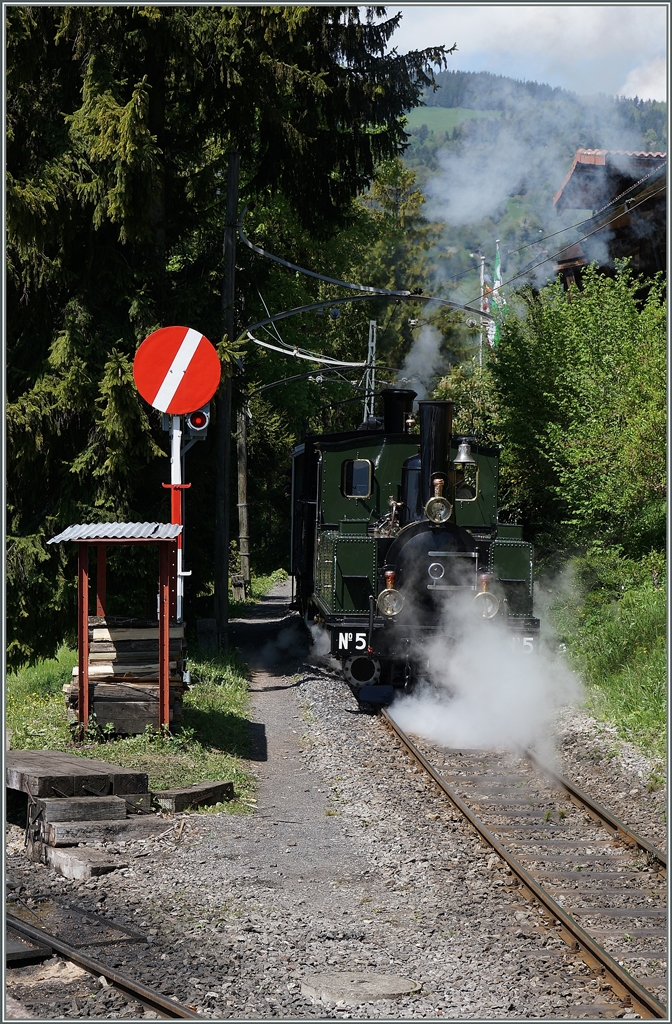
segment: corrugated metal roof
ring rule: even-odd
[[[103,542],[107,540],[129,539],[164,540],[174,539],[182,532],[182,526],[173,524],[159,523],[133,523],[114,522],[110,523],[95,523],[70,526],[60,534],[50,539],[47,543],[52,544],[65,541],[77,541],[86,540]]]

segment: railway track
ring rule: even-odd
[[[46,931],[29,924],[7,911],[6,922],[13,930],[41,946],[51,947],[55,952],[99,978],[103,977],[121,993],[167,1019],[203,1019],[193,1009],[165,996],[161,993],[137,982],[126,975],[111,968],[102,961],[98,961]]]
[[[645,1018],[668,1019],[665,1005],[666,979],[660,965],[666,962],[666,854],[632,831],[612,813],[554,771],[545,767],[531,751],[519,756],[503,752],[441,748],[425,754],[383,709],[383,719],[405,748],[514,874],[525,896],[540,903],[545,919],[592,969],[598,970],[618,997]]]

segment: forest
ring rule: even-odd
[[[239,243],[236,261],[235,338],[222,334],[222,250],[228,153],[240,153],[240,205],[247,237],[270,253],[334,279],[459,299],[474,299],[468,249],[494,253],[495,236],[512,249],[535,240],[530,258],[544,249],[548,201],[564,173],[562,160],[581,145],[611,145],[619,131],[639,145],[665,145],[658,106],[630,100],[590,104],[544,86],[447,71],[450,52],[441,46],[400,56],[387,48],[399,19],[379,7],[30,7],[7,8],[7,656],[12,668],[49,656],[74,637],[76,586],[75,552],[45,542],[72,522],[168,520],[168,437],[157,414],[135,392],[132,356],[146,335],[166,324],[189,324],[209,337],[222,356],[223,380],[232,379],[234,412],[249,406],[248,447],[252,566],[257,575],[288,567],[288,473],[291,448],[306,431],[357,426],[362,410],[361,374],[329,372],[246,342],[244,328],[271,313],[346,295],[343,289],[272,264]],[[557,572],[572,559],[595,608],[564,608],[566,628],[591,641],[590,623],[611,614],[626,590],[665,596],[665,289],[663,280],[641,281],[623,264],[610,278],[589,270],[581,293],[562,291],[547,263],[545,279],[522,277],[508,293],[498,349],[477,365],[478,331],[465,315],[412,301],[353,302],[287,319],[278,328],[283,342],[350,361],[365,359],[369,320],[378,322],[378,386],[397,382],[424,329],[440,341],[434,394],[454,399],[461,428],[502,446],[506,516],[522,522],[548,572]],[[537,109],[537,131],[553,133],[561,107],[564,127],[551,164],[531,157],[528,177],[508,180],[503,194],[482,194],[473,217],[442,216],[435,185],[444,159],[465,144],[501,147],[515,134],[531,141],[531,110]],[[187,455],[186,563],[194,571],[187,588],[187,621],[213,614],[216,458],[213,433]],[[154,562],[115,554],[110,560],[111,611],[146,615],[155,597]],[[441,140],[407,127],[406,114],[423,102],[500,111],[500,120],[472,120]],[[237,493],[228,494],[234,539]]]

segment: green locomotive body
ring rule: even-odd
[[[292,493],[292,571],[295,581],[295,603],[308,621],[313,620],[329,633],[331,655],[340,660],[348,683],[356,690],[382,683],[410,687],[423,661],[423,647],[437,635],[456,636],[466,606],[479,618],[505,618],[513,640],[527,654],[536,649],[540,624],[533,614],[533,547],[522,538],[522,527],[498,522],[498,483],[499,449],[452,433],[452,405],[446,402],[419,402],[420,436],[410,433],[414,391],[390,389],[382,393],[385,406],[383,422],[377,420],[356,431],[307,437],[293,452]]]

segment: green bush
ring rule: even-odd
[[[511,507],[550,545],[584,547],[594,541],[619,545],[634,559],[665,545],[666,487],[666,305],[663,279],[645,282],[634,277],[624,264],[612,279],[592,267],[585,270],[582,290],[564,291],[560,283],[547,286],[537,293],[530,290],[505,315],[495,360],[491,364],[498,407],[496,428],[503,446],[501,501]]]
[[[647,754],[663,757],[666,744],[666,632],[667,612],[664,555],[653,553],[637,562],[609,552],[593,552],[572,562],[573,584],[569,595],[555,605],[553,619],[573,663],[588,686],[589,706],[599,716],[613,721],[621,735],[636,742]]]

